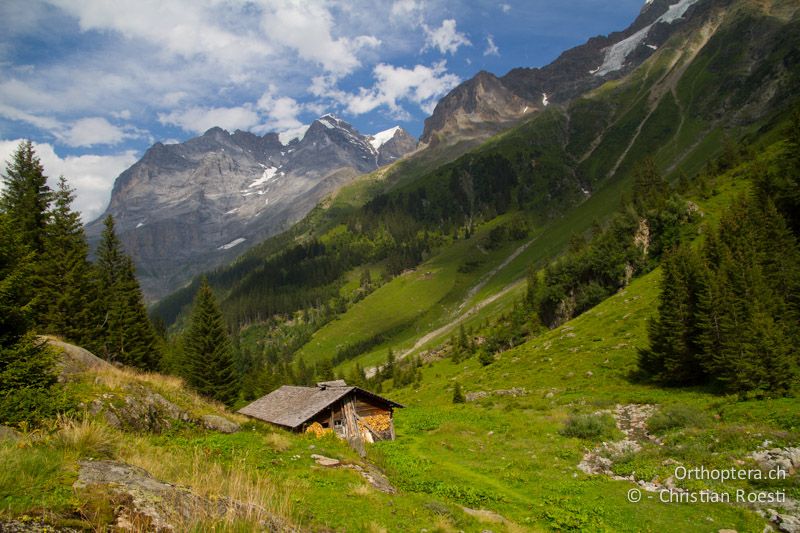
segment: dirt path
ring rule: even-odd
[[[446,324],[434,330],[419,338],[412,347],[396,355],[396,359],[400,360],[406,357],[420,348],[430,341],[451,331],[463,321],[507,294],[518,286],[523,281],[517,281],[508,286],[501,291],[477,303],[466,311]],[[366,368],[365,373],[368,378],[372,378],[381,366]]]
[[[507,266],[528,248],[533,243],[539,238],[537,236],[519,247],[500,264],[496,267],[482,276],[476,285],[474,286],[468,291],[459,307],[453,314],[459,314],[464,308],[475,295],[486,286],[486,285],[496,274]]]

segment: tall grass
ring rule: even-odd
[[[58,420],[59,429],[52,439],[55,448],[75,453],[80,458],[103,459],[112,458],[120,441],[119,433],[111,429],[107,425],[89,417],[85,416],[78,420],[68,417],[60,416]]]
[[[156,478],[187,487],[195,494],[213,502],[222,502],[227,509],[223,516],[214,516],[206,506],[200,505],[190,520],[177,517],[181,521],[179,529],[202,531],[211,528],[222,528],[226,530],[249,530],[263,528],[264,524],[274,523],[275,519],[285,524],[292,514],[290,492],[249,467],[246,454],[236,457],[227,466],[216,462],[198,447],[193,452],[180,454],[150,445],[143,439],[134,439],[126,444],[119,453],[125,462],[143,468]]]

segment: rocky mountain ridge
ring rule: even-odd
[[[118,233],[127,251],[134,259],[140,281],[148,299],[157,299],[178,287],[197,273],[231,260],[253,244],[284,229],[302,217],[325,196],[353,177],[397,160],[416,148],[416,140],[399,126],[372,136],[362,135],[345,121],[329,114],[314,121],[302,137],[284,144],[275,132],[261,136],[238,130],[231,133],[218,127],[209,129],[203,135],[179,144],[155,143],[137,163],[117,177],[108,209],[99,219],[87,225],[87,234],[91,242],[98,241],[102,228],[102,219],[109,214],[114,216]]]
[[[458,86],[440,100],[431,116],[427,119],[420,139],[422,144],[434,144],[447,139],[470,137],[485,138],[554,103],[564,103],[612,79],[618,79],[630,72],[652,55],[695,11],[705,9],[709,2],[702,0],[648,0],[633,23],[625,30],[589,39],[586,43],[566,51],[551,63],[541,68],[516,67],[501,77],[483,71]]]

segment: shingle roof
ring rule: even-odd
[[[347,386],[343,380],[332,382],[325,382],[316,387],[284,386],[240,409],[239,413],[275,424],[292,428],[296,428],[354,390],[371,398],[395,407],[402,407],[402,405],[354,386]]]

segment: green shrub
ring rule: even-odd
[[[615,430],[615,423],[613,417],[605,412],[601,414],[579,414],[571,416],[567,421],[559,433],[563,436],[570,437],[575,437],[585,439],[593,439],[603,437],[613,437]]]
[[[709,415],[695,408],[685,405],[669,405],[661,408],[650,417],[647,423],[648,431],[655,434],[662,434],[673,429],[693,427],[700,428],[706,427],[710,424],[710,419]]]

